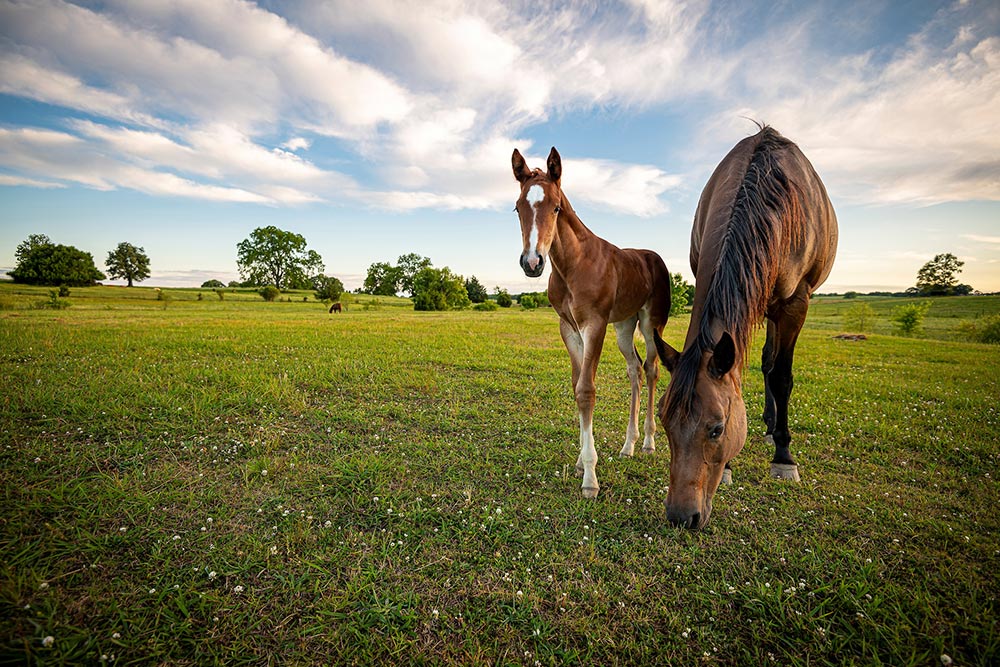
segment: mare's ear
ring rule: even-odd
[[[560,182],[562,168],[561,165],[561,158],[555,147],[552,147],[549,155],[547,159],[547,171],[549,179],[557,184]]]
[[[708,363],[708,370],[711,376],[716,379],[720,379],[732,369],[736,362],[736,346],[731,336],[728,332],[724,331],[720,338],[715,344],[712,355]]]
[[[523,157],[515,147],[512,156],[512,166],[515,179],[522,183],[523,183],[531,177],[532,173],[528,167]]]
[[[680,355],[676,350],[663,340],[658,331],[654,329],[653,336],[658,356],[668,372],[672,373],[676,367]]]

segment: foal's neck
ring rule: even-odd
[[[550,257],[554,267],[562,273],[573,270],[584,256],[584,249],[588,242],[598,237],[586,227],[574,210],[564,193],[557,221],[556,234],[550,250]]]

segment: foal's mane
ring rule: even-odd
[[[795,145],[769,126],[763,126],[756,136],[757,141],[736,195],[715,262],[710,285],[702,307],[696,340],[682,354],[672,374],[667,406],[668,414],[688,415],[693,409],[696,381],[705,352],[713,349],[716,341],[713,329],[719,325],[733,337],[737,350],[737,359],[744,366],[753,330],[763,320],[781,263],[802,227],[802,215],[795,184],[788,179],[780,163],[780,154]]]

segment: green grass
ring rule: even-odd
[[[661,430],[657,455],[617,460],[626,422],[627,379],[611,333],[600,368],[595,424],[602,495],[584,502],[572,473],[578,435],[567,362],[552,309],[426,314],[384,302],[376,312],[351,305],[343,315],[330,315],[313,299],[268,304],[252,293],[219,300],[209,290],[180,291],[164,308],[151,289],[74,288],[67,311],[26,309],[47,293],[0,284],[0,298],[13,306],[0,312],[0,482],[0,662],[36,664],[135,664],[674,664],[929,665],[946,653],[959,665],[994,664],[1000,654],[997,624],[1000,548],[997,481],[1000,359],[997,346],[876,334],[863,342],[835,340],[839,304],[818,299],[797,351],[791,428],[804,482],[794,485],[767,479],[769,453],[757,424],[735,467],[735,484],[720,491],[708,530],[696,533],[671,529],[663,519],[669,455]],[[759,363],[752,362],[744,380],[749,415],[761,414]],[[936,313],[970,304],[995,313],[1000,300],[934,300],[924,335]],[[667,340],[680,344],[687,321],[681,317],[668,324]]]

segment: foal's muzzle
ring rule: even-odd
[[[529,259],[528,255],[522,254],[520,257],[520,265],[527,277],[538,277],[542,275],[544,269],[545,261],[544,256],[538,255],[534,255]],[[533,262],[535,266],[531,266]]]

